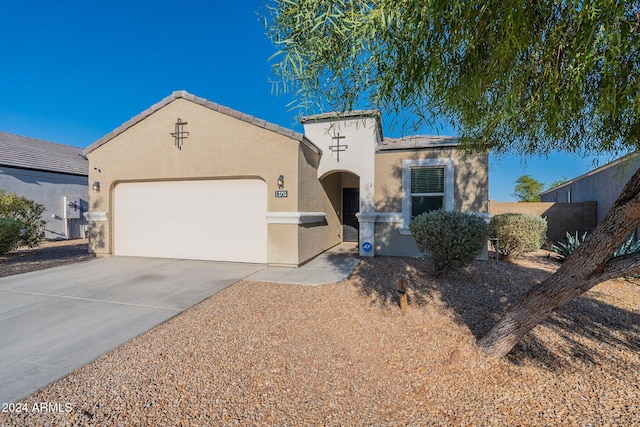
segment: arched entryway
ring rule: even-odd
[[[331,171],[323,176],[320,180],[326,193],[329,198],[342,226],[340,233],[343,242],[359,242],[359,222],[356,214],[360,211],[360,179],[358,175],[345,171]]]

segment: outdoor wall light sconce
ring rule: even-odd
[[[279,177],[277,179],[277,185],[279,189],[283,189],[284,187],[284,177],[283,175],[279,175]]]
[[[100,192],[100,187],[101,185],[99,181],[95,181],[92,185],[92,189],[97,192]]]

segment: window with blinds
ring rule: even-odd
[[[426,212],[443,208],[444,200],[444,180],[445,168],[441,167],[416,167],[411,169],[411,181],[410,185],[411,199],[411,208],[412,218]]]

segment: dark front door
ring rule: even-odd
[[[343,241],[348,242],[357,242],[359,237],[359,222],[356,215],[359,211],[359,188],[343,188],[343,213],[342,217],[343,229]]]

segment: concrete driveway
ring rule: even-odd
[[[0,279],[0,403],[17,402],[50,383],[57,380],[221,290],[233,283],[263,269],[265,265],[183,260],[118,257],[110,257]]]

